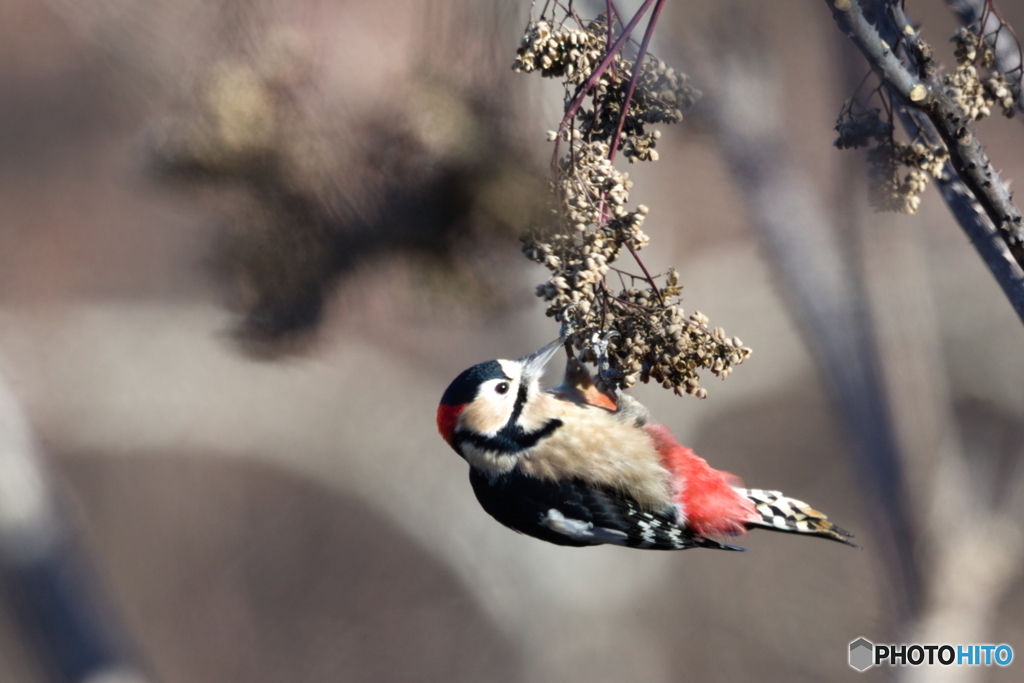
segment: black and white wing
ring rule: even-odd
[[[591,488],[577,480],[552,482],[524,475],[516,469],[492,480],[471,467],[470,481],[479,502],[487,512],[504,525],[517,531],[554,544],[579,547],[606,544],[657,550],[678,550],[696,547],[743,550],[733,546],[724,545],[696,534],[678,525],[674,508],[653,512],[642,510],[636,502],[617,492]]]

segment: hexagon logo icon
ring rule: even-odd
[[[849,644],[849,665],[860,672],[864,671],[873,665],[873,643],[861,637]]]

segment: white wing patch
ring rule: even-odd
[[[578,541],[596,544],[606,543],[620,545],[624,544],[627,538],[627,533],[600,527],[594,528],[594,523],[568,518],[559,510],[551,507],[545,515],[541,515],[540,524],[553,531]]]
[[[656,540],[656,526],[660,526],[660,522],[654,519],[647,521],[640,519],[636,521],[640,530],[641,542],[638,547],[644,548],[653,546]]]
[[[674,524],[643,511],[637,509],[634,505],[627,503],[627,517],[631,523],[635,524],[638,532],[634,534],[632,547],[642,548],[663,547],[667,545],[677,549],[692,547],[692,543],[685,537],[681,525],[684,521]],[[677,507],[681,518],[681,510]]]

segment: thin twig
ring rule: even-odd
[[[665,0],[658,0],[653,11],[635,61],[633,71],[619,118],[618,123],[609,154],[609,160],[614,162],[620,142],[620,137],[626,120],[628,116],[629,107],[642,69],[647,50]],[[654,279],[649,273],[645,265],[631,245],[627,243],[627,248],[634,259],[645,275],[648,282],[660,301],[664,305],[664,298]]]
[[[1024,323],[1024,272],[1008,252],[997,231],[980,208],[975,199],[953,171],[951,165],[947,162],[946,173],[935,181],[938,188],[951,213],[967,235],[1020,318]],[[934,134],[926,117],[919,112],[903,111],[900,116],[904,127],[911,136]]]
[[[650,274],[645,265],[631,245],[627,242],[625,245],[644,274],[652,289],[658,297],[660,302],[664,305],[664,298],[654,279]]]
[[[630,21],[623,27],[623,32],[612,44],[605,57],[584,84],[578,88],[559,126],[555,142],[552,163],[553,171],[558,174],[559,142],[567,126],[571,123],[587,95],[612,63],[616,54],[620,51],[643,16],[652,4],[656,4],[640,47],[620,116],[615,136],[610,147],[609,159],[614,162],[619,140],[647,50],[665,0],[645,0]],[[661,303],[664,304],[664,298],[656,282],[632,246],[627,244],[627,249],[643,272],[649,284]],[[602,224],[606,221],[604,196],[600,199],[599,212]],[[613,24],[610,14],[608,18],[609,43]],[[608,0],[609,9],[614,8]]]
[[[629,107],[640,75],[643,69],[643,63],[647,53],[648,46],[661,11],[664,5],[665,0],[657,0],[657,4],[654,9],[646,30],[635,61],[633,70],[619,118],[610,153],[609,160],[613,162],[620,144],[621,134],[628,116]]]
[[[579,87],[566,111],[557,131],[552,166],[557,168],[559,142],[567,124],[575,117],[586,96],[597,83],[628,39],[631,33],[642,17],[656,0],[645,0],[629,23],[624,27],[622,35],[617,38],[606,56],[593,72],[586,82]]]
[[[612,12],[613,8],[612,0],[606,0],[606,10],[607,32],[607,52],[611,53],[612,49],[614,29],[615,23]]]

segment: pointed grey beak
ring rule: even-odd
[[[522,376],[524,384],[528,384],[535,380],[538,380],[543,375],[546,365],[562,346],[564,339],[560,337],[546,345],[534,353],[517,361],[523,365]]]

